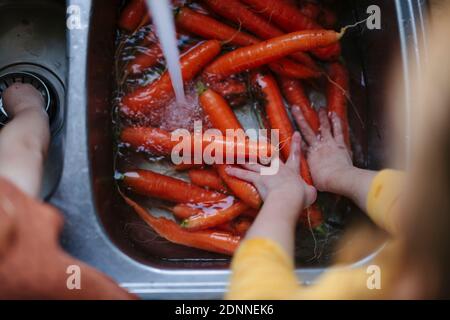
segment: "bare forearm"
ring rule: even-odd
[[[47,115],[38,110],[25,110],[14,117],[13,121],[7,124],[0,135],[0,175],[6,178],[17,185],[21,189],[30,195],[37,196],[39,192],[44,162],[49,144],[50,136]]]
[[[344,196],[350,199],[360,208],[367,213],[367,197],[373,180],[377,173],[376,171],[365,170],[354,167],[336,174],[333,180],[330,184],[330,188],[329,192],[343,196]]]

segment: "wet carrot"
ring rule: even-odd
[[[300,12],[305,16],[310,18],[315,21],[317,21],[318,18],[321,13],[321,9],[319,5],[316,3],[314,3],[307,1],[300,6]]]
[[[271,63],[270,62],[269,67],[272,71],[281,76],[286,77],[298,79],[303,79],[318,78],[321,76],[321,72],[317,70],[312,69],[306,66],[296,63],[289,59],[281,59]]]
[[[284,160],[288,159],[291,151],[292,137],[295,131],[284,104],[281,93],[275,80],[271,75],[255,74],[252,79],[256,86],[258,86],[265,98],[265,110],[271,129],[276,129],[279,133],[281,155]],[[308,164],[302,152],[301,158],[300,173],[305,182],[310,185],[313,185],[313,181],[310,172]],[[304,211],[301,215],[307,215],[314,218],[314,220],[322,220],[317,218],[317,216],[322,217],[322,213],[317,211],[315,207],[311,207]]]
[[[317,24],[314,20],[306,16],[295,6],[284,1],[262,0],[241,0],[245,3],[251,6],[254,10],[275,23],[285,30],[290,32],[296,30],[321,29],[321,26]]]
[[[138,74],[142,73],[145,69],[150,68],[160,63],[164,56],[160,46],[158,43],[152,43],[147,47],[140,51],[138,51],[134,58],[128,63],[127,68],[127,74]]]
[[[280,83],[283,94],[287,101],[290,105],[291,109],[295,108],[299,108],[304,116],[306,121],[316,134],[320,134],[320,123],[319,118],[317,113],[312,106],[310,100],[306,95],[304,91],[303,87],[300,81],[294,79],[284,78],[280,78]]]
[[[283,1],[261,0],[242,0],[251,6],[255,10],[281,27],[285,32],[294,32],[304,30],[312,30],[323,29],[323,27],[314,20],[304,15],[297,7]],[[341,46],[337,43],[329,44],[330,48],[319,50],[312,48],[313,53],[319,58],[325,60],[332,60],[339,56],[341,51]],[[319,46],[322,47],[326,47],[329,45]]]
[[[225,98],[226,101],[233,107],[237,107],[242,105],[246,103],[248,98],[247,86],[244,81],[237,79],[230,78],[225,80],[217,81],[212,81],[207,84],[209,87]]]
[[[254,209],[259,209],[262,204],[262,200],[256,188],[252,184],[234,177],[228,175],[226,171],[228,167],[229,168],[234,167],[233,165],[217,165],[215,167],[219,175],[228,187],[233,193],[237,197],[243,202],[249,206]]]
[[[147,8],[145,0],[131,0],[124,8],[119,19],[119,27],[124,30],[131,32],[135,30],[140,24],[147,12]]]
[[[139,88],[125,96],[122,101],[121,111],[125,116],[136,119],[139,119],[159,108],[165,106],[173,99],[175,95],[169,73],[166,71],[158,80],[148,85]],[[192,80],[214,57],[218,55],[221,49],[220,41],[210,40],[201,43],[190,50],[182,56],[180,60],[183,78],[185,82]]]
[[[285,56],[298,51],[305,51],[329,45],[338,42],[342,35],[334,31],[320,30],[305,30],[291,33],[250,46],[237,49],[218,58],[205,69],[205,75],[211,78],[223,79],[233,74],[256,68],[275,61]]]
[[[207,39],[212,39],[224,41],[239,46],[248,46],[262,42],[260,40],[254,37],[229,26],[209,16],[201,14],[187,8],[181,8],[176,17],[177,25],[187,31]],[[280,61],[272,62],[269,66],[273,71],[282,75],[285,76],[297,78],[306,78],[319,77],[320,73],[315,69],[296,63],[287,59],[281,59]],[[307,61],[306,59],[302,59],[303,61]]]
[[[197,203],[216,202],[224,199],[227,197],[221,193],[209,191],[191,184],[179,179],[174,178],[150,171],[144,170],[136,170],[124,174],[123,179],[124,184],[131,190],[136,193],[141,195],[178,203]]]
[[[248,159],[250,155],[269,156],[273,154],[273,146],[267,143],[251,141],[247,139],[237,140],[228,139],[224,136],[215,136],[201,135],[201,137],[197,137],[191,134],[185,136],[181,135],[178,140],[172,139],[173,133],[158,128],[146,127],[129,127],[122,130],[121,136],[121,140],[126,146],[131,147],[139,151],[147,152],[159,156],[170,156],[175,147],[186,140],[191,153],[191,158],[197,152],[201,152],[201,156],[206,148],[216,151],[211,155],[226,160],[226,154],[228,150],[232,150],[236,159]],[[197,149],[194,145],[196,139],[201,139],[201,148]]]
[[[248,209],[248,206],[241,202],[237,202],[225,208],[220,207],[214,208],[214,207],[202,209],[200,214],[195,215],[186,219],[182,223],[182,227],[191,230],[202,230],[216,227],[220,225],[228,222],[234,219],[239,216]]]
[[[195,185],[205,188],[205,187],[222,193],[226,193],[227,189],[221,179],[215,171],[210,169],[191,169],[188,174],[191,182]]]
[[[157,218],[151,215],[147,210],[140,206],[135,202],[128,198],[124,197],[125,201],[133,208],[140,218],[144,220],[157,234],[171,242],[182,245],[208,251],[229,255],[234,253],[238,246],[241,238],[230,233],[221,231],[212,230],[196,231],[198,232],[189,231],[177,225],[174,221],[163,218]]]
[[[211,89],[208,89],[200,94],[199,99],[200,104],[212,123],[214,127],[226,134],[226,130],[243,130],[243,129],[236,116],[223,98]],[[249,183],[228,175],[226,172],[227,165],[216,165],[215,167],[219,175],[231,191],[246,204],[255,209],[261,208],[262,200],[258,192],[254,186]]]
[[[224,134],[226,133],[226,130],[242,130],[242,127],[240,123],[235,114],[223,97],[211,89],[206,89],[199,94],[199,102],[202,108],[215,128],[219,130]]]
[[[182,29],[200,36],[206,39],[213,39],[228,42],[240,46],[247,46],[259,42],[259,40],[251,35],[247,34],[218,21],[211,17],[194,11],[186,7],[182,7],[178,12],[176,16],[176,22],[177,26],[182,28]]]
[[[329,68],[329,76],[330,80],[328,84],[327,93],[328,107],[328,111],[336,113],[341,120],[344,134],[345,141],[349,149],[351,148],[350,135],[350,131],[348,119],[347,102],[347,97],[349,93],[349,80],[347,71],[343,65],[339,63],[332,63]]]
[[[243,27],[264,40],[281,36],[285,33],[275,26],[266,19],[251,10],[244,4],[237,0],[229,0],[225,1],[221,0],[203,0],[214,12]],[[290,57],[315,71],[319,70],[316,64],[306,53],[298,52],[290,56]]]

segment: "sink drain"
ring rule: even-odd
[[[8,121],[8,115],[4,108],[2,96],[4,91],[9,87],[15,83],[23,83],[30,84],[34,87],[40,92],[43,97],[46,104],[45,109],[48,113],[51,102],[51,97],[50,92],[46,84],[40,78],[35,75],[31,73],[25,72],[11,72],[0,76],[0,124],[6,124]]]

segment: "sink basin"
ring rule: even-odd
[[[63,245],[70,253],[105,272],[129,290],[145,298],[164,299],[205,299],[220,298],[225,292],[229,275],[227,258],[155,240],[152,235],[130,208],[126,206],[119,195],[114,181],[113,158],[113,130],[111,118],[111,99],[114,90],[113,75],[116,23],[121,1],[116,0],[100,1],[69,0],[67,4],[78,8],[82,27],[68,31],[69,65],[66,136],[66,153],[62,178],[58,188],[51,200],[66,215],[66,224],[62,240]],[[345,38],[344,53],[352,76],[353,108],[350,108],[350,120],[358,138],[358,165],[374,169],[389,165],[389,150],[390,126],[383,116],[389,111],[384,108],[383,92],[389,68],[386,61],[398,55],[405,61],[420,61],[419,50],[411,54],[406,49],[406,38],[419,42],[423,24],[413,22],[421,16],[424,4],[420,1],[381,1],[344,1],[340,9],[340,21],[352,23],[366,17],[366,8],[372,4],[378,4],[383,14],[382,30],[350,32]],[[313,282],[326,268],[326,264],[306,267],[299,263],[297,273],[301,282],[307,284]],[[377,250],[368,250],[366,256],[350,265],[349,268],[370,262]],[[405,76],[405,96],[409,89],[409,79]],[[404,109],[406,115],[410,107],[404,104]]]
[[[65,88],[67,72],[66,38],[65,23],[65,2],[54,0],[0,0],[0,80],[2,88],[11,84],[9,77],[13,74],[24,74],[26,80],[31,82],[30,78],[36,77],[41,87],[45,87],[48,94],[49,105],[47,110],[49,114],[52,134],[52,139],[49,151],[49,155],[45,165],[45,169],[41,197],[47,200],[57,186],[62,172],[64,149],[64,133],[63,128],[65,113]]]

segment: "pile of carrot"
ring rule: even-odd
[[[173,1],[175,22],[179,39],[189,39],[188,45],[180,43],[180,62],[183,80],[187,86],[197,85],[198,105],[205,123],[225,134],[227,129],[243,130],[234,109],[246,104],[256,102],[264,119],[261,125],[270,130],[278,130],[280,134],[280,156],[286,161],[290,152],[290,143],[296,128],[289,113],[294,109],[300,110],[313,131],[320,135],[320,124],[316,108],[309,99],[308,89],[312,83],[317,86],[326,82],[327,109],[337,114],[342,120],[347,145],[351,149],[349,124],[347,117],[347,103],[349,88],[349,79],[346,69],[340,61],[343,31],[337,30],[337,18],[331,10],[316,1],[308,0],[198,0],[194,1]],[[128,192],[163,201],[174,219],[156,218],[142,206],[125,196],[125,200],[147,224],[162,237],[172,242],[204,250],[231,255],[252,224],[263,202],[256,188],[251,184],[227,175],[227,165],[181,164],[173,167],[175,172],[185,171],[184,178],[176,178],[170,174],[136,168],[127,170],[120,176],[121,184]],[[161,115],[167,105],[173,102],[175,95],[169,74],[164,69],[164,57],[151,23],[152,19],[144,0],[129,0],[123,8],[118,23],[122,36],[131,38],[137,33],[146,30],[147,34],[134,42],[134,56],[124,62],[117,78],[142,77],[149,73],[157,73],[155,80],[135,86],[125,88],[119,104],[119,115],[123,120],[120,130],[120,142],[132,151],[168,159],[177,142],[171,140],[171,132],[158,127],[152,120],[155,114]],[[225,159],[225,150],[237,150],[236,158],[247,158],[251,152],[270,155],[274,151],[272,145],[252,145],[249,138],[245,148],[240,148],[239,142],[230,142],[220,137],[213,140],[203,141],[203,147],[220,146]],[[315,203],[301,214],[300,223],[314,230],[325,222],[321,208]],[[306,183],[313,185],[308,163],[303,155],[299,172]]]

